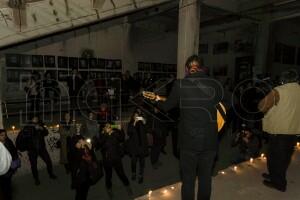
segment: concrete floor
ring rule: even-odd
[[[66,175],[63,166],[55,166],[55,172],[58,177],[58,180],[51,180],[49,179],[45,169],[41,170],[40,171],[41,186],[35,186],[31,174],[18,174],[13,178],[14,192],[14,200],[51,200],[55,199],[60,200],[70,200],[74,199],[75,192],[70,189],[70,179],[69,175]],[[163,164],[159,169],[155,170],[151,168],[149,156],[146,161],[146,167],[144,180],[144,184],[138,184],[135,182],[131,182],[132,188],[134,193],[134,197],[128,197],[125,189],[119,179],[113,173],[113,183],[114,199],[121,200],[133,199],[148,193],[149,190],[153,190],[172,184],[179,182],[179,171],[178,162],[171,152],[171,138],[169,137],[167,142],[168,142],[166,150],[168,155],[161,154],[161,160]],[[221,140],[220,147],[220,154],[216,169],[223,169],[229,166],[232,155],[233,157],[233,152],[231,148],[229,148],[230,135],[228,134]],[[104,200],[109,199],[105,189],[104,178],[102,178],[97,185],[93,186],[90,191],[88,200]],[[131,178],[130,169],[130,159],[126,156],[124,159],[124,165],[128,178]],[[39,162],[43,162],[40,159]]]
[[[224,173],[219,173],[213,180],[213,185],[212,198],[210,199],[217,200],[289,200],[300,200],[300,192],[299,188],[300,182],[300,175],[299,171],[300,165],[300,150],[298,147],[297,150],[293,157],[292,165],[289,168],[287,176],[288,182],[288,187],[286,192],[284,193],[278,191],[264,186],[262,183],[262,179],[261,174],[266,171],[266,160],[259,158],[255,159],[253,163],[247,162],[238,165],[236,171],[233,166],[226,169],[222,171]],[[180,190],[181,184],[177,183],[172,185],[167,186],[154,191],[150,194],[138,198],[135,200],[180,200]]]
[[[41,170],[40,171],[41,186],[35,186],[31,174],[26,173],[22,174],[23,173],[16,174],[13,180],[14,196],[14,200],[51,200],[55,199],[60,200],[70,200],[74,199],[75,192],[70,189],[70,179],[69,175],[66,175],[63,166],[55,166],[54,168],[55,172],[58,177],[58,180],[50,180],[48,177],[45,169]],[[161,155],[162,167],[157,170],[152,169],[149,158],[148,156],[146,163],[145,175],[143,184],[138,184],[134,182],[131,183],[134,194],[133,197],[128,197],[125,189],[119,179],[113,173],[113,185],[114,199],[121,200],[133,199],[148,193],[149,190],[155,190],[162,187],[176,183],[180,180],[179,175],[178,161],[174,157],[171,152],[171,138],[169,137],[167,142],[168,142],[166,150],[168,155]],[[224,134],[220,142],[218,160],[216,164],[215,174],[220,170],[224,169],[231,165],[231,161],[236,153],[236,149],[231,148],[232,137],[230,134],[230,129],[228,132]],[[104,184],[104,178],[102,178],[97,185],[93,186],[90,191],[88,200],[104,200],[108,199]],[[124,165],[128,178],[131,178],[130,169],[130,159],[126,156],[124,159]],[[9,121],[5,121],[6,125],[5,127],[9,127],[14,124],[17,124],[17,116],[14,120],[11,117]],[[124,114],[123,119],[128,118],[128,114]],[[58,120],[53,120],[54,124],[58,123]],[[43,163],[40,159],[39,163]]]

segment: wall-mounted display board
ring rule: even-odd
[[[17,54],[6,54],[6,66],[9,67],[20,67],[21,65],[21,55]]]
[[[87,58],[79,58],[79,69],[88,69],[89,67],[89,63]]]
[[[69,69],[77,68],[78,70],[79,64],[79,58],[75,57],[69,57],[68,60],[69,66],[68,64]]]
[[[151,77],[155,79],[166,78],[170,77],[170,74],[172,74],[176,77],[177,68],[176,64],[155,63],[143,62],[139,62],[138,65],[138,75],[139,79],[143,79],[147,77],[149,73],[150,75],[151,73]]]
[[[56,66],[55,56],[46,55],[45,57],[44,55],[44,63],[46,68],[55,68]]]
[[[68,67],[69,62],[69,58],[67,57],[58,56],[58,68],[63,68],[67,69]]]
[[[20,82],[20,75],[26,73],[29,75],[26,77],[30,77],[31,72],[35,71],[39,72],[42,77],[45,72],[49,71],[52,75],[52,77],[60,81],[65,81],[67,76],[69,76],[71,69],[76,68],[78,69],[84,79],[87,80],[97,78],[108,78],[121,77],[122,67],[122,61],[119,59],[114,59],[92,58],[89,59],[85,58],[71,57],[48,55],[32,55],[10,54],[6,54],[7,80],[9,82]]]
[[[32,67],[44,67],[44,59],[42,55],[32,55]]]
[[[31,55],[20,55],[20,63],[21,67],[28,68],[32,67],[32,59]]]

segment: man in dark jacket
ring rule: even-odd
[[[186,63],[186,68],[187,76],[183,79],[176,81],[166,102],[157,104],[163,111],[168,111],[175,107],[180,107],[180,117],[178,130],[179,134],[180,163],[182,186],[182,200],[193,200],[195,191],[195,180],[198,175],[198,200],[206,200],[210,199],[211,191],[211,176],[218,145],[218,133],[216,119],[217,114],[216,105],[223,99],[223,92],[222,87],[215,79],[208,77],[204,69],[201,65],[201,61],[198,56],[191,56]],[[157,96],[157,102],[161,99]]]
[[[40,185],[39,174],[38,176],[37,159],[39,155],[46,164],[48,173],[50,178],[52,179],[56,179],[56,177],[53,172],[52,162],[48,152],[46,148],[45,140],[44,137],[48,135],[48,131],[41,122],[40,122],[38,117],[33,117],[32,122],[23,128],[22,131],[18,134],[23,134],[21,135],[22,141],[19,143],[23,143],[23,145],[27,147],[25,148],[28,152],[28,155],[31,166],[32,173],[34,178],[35,182],[36,185]],[[17,148],[19,148],[18,145],[18,140],[17,143]]]
[[[111,124],[107,123],[103,129],[102,133],[100,133],[95,144],[96,148],[100,148],[102,152],[103,158],[103,162],[105,174],[105,182],[108,193],[111,199],[112,197],[112,175],[113,169],[114,169],[120,179],[125,187],[126,187],[127,191],[130,196],[132,195],[132,192],[130,187],[130,183],[126,175],[124,170],[122,161],[123,153],[123,149],[121,145],[122,142],[123,144],[125,137],[125,133],[120,130],[112,128]]]

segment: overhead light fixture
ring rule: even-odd
[[[273,3],[274,6],[279,6],[283,5],[297,1],[295,0],[285,0],[287,1],[276,2],[278,3]]]

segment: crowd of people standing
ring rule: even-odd
[[[123,106],[127,104],[131,98],[143,87],[156,92],[155,82],[150,76],[143,81],[135,79],[128,72],[122,75],[120,88],[109,86],[107,91],[100,89],[103,94],[98,94],[99,110],[79,111],[83,119],[78,120],[78,114],[74,116],[72,112],[78,105],[84,83],[83,78],[77,70],[73,69],[71,75],[66,79],[70,97],[70,109],[65,112],[59,125],[60,139],[56,146],[60,148],[60,163],[64,166],[66,173],[70,175],[71,183],[70,187],[75,190],[75,200],[87,200],[90,187],[94,185],[104,176],[105,184],[108,195],[111,199],[117,197],[113,190],[112,175],[115,171],[125,188],[129,196],[133,195],[130,181],[136,181],[141,185],[144,181],[144,172],[146,159],[149,155],[153,169],[158,169],[162,164],[159,159],[161,153],[165,153],[166,137],[170,132],[172,137],[173,153],[179,160],[182,185],[181,195],[183,200],[193,200],[195,195],[195,181],[198,177],[198,200],[210,200],[211,192],[212,172],[218,151],[218,143],[217,114],[216,105],[221,102],[225,105],[228,112],[227,123],[231,123],[231,129],[236,135],[231,146],[238,146],[240,150],[240,156],[232,161],[237,163],[259,155],[263,140],[269,140],[268,159],[268,173],[263,174],[264,180],[263,185],[285,192],[287,187],[286,172],[290,162],[296,137],[300,130],[297,116],[300,111],[298,104],[300,87],[298,83],[299,77],[293,70],[282,74],[280,86],[272,87],[263,94],[259,92],[261,85],[256,85],[251,81],[246,84],[237,92],[232,95],[227,95],[223,88],[216,79],[210,77],[207,68],[203,67],[201,60],[198,56],[191,56],[185,66],[187,74],[184,79],[169,81],[166,87],[166,102],[161,102],[162,98],[157,95],[151,105],[138,102],[140,107],[135,108],[129,120],[127,127],[116,125],[115,111],[108,105],[116,98],[120,98]],[[42,84],[38,84],[40,77],[34,73],[25,89],[31,102],[31,115],[30,120],[21,130],[16,140],[15,144],[8,138],[5,130],[0,129],[0,142],[8,150],[12,164],[9,170],[0,176],[0,184],[7,188],[0,193],[6,200],[11,200],[11,178],[21,164],[18,155],[18,151],[27,152],[35,185],[41,185],[37,165],[38,156],[45,162],[50,179],[57,179],[53,169],[52,162],[46,147],[45,140],[49,132],[39,116],[39,92],[41,88],[53,88],[59,95],[58,85],[51,81],[50,75],[46,74]],[[123,158],[127,154],[131,158],[131,180],[123,165]],[[146,109],[151,115],[144,113],[141,108]],[[49,90],[44,96],[51,96]],[[174,119],[168,121],[165,117]]]

